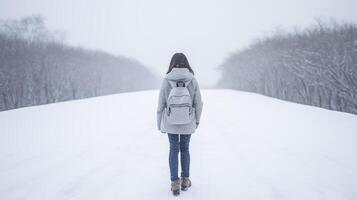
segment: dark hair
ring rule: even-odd
[[[194,73],[190,65],[186,56],[182,53],[176,53],[172,56],[171,60],[167,74],[172,71],[173,68],[187,68],[193,75]]]

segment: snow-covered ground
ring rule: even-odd
[[[279,199],[314,200],[320,199],[347,200],[357,199],[357,116],[323,109],[286,102],[254,94],[227,90],[207,90],[203,92],[204,107],[200,127],[191,139],[191,178],[193,185],[189,191],[181,193],[180,197],[173,197],[170,192],[168,160],[168,136],[156,130],[156,111],[158,91],[151,91],[121,94],[95,98],[13,110],[0,113],[0,200],[16,200],[20,199],[33,200],[79,199],[83,200],[168,199],[229,199],[260,200]]]

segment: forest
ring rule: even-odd
[[[222,88],[228,88],[257,93],[272,97],[303,104],[311,105],[333,110],[357,114],[357,24],[341,22],[329,22],[317,20],[315,24],[305,29],[300,30],[298,29],[289,32],[283,31],[277,31],[264,37],[259,38],[247,47],[234,52],[219,68],[222,72],[222,77],[218,85]]]
[[[46,26],[44,18],[40,16],[31,16],[16,20],[4,20],[0,21],[0,111],[29,106],[65,101],[124,92],[151,89],[157,88],[159,83],[158,78],[148,69],[142,64],[135,60],[120,56],[112,55],[105,52],[70,46],[63,41],[63,33],[56,31],[50,31]]]

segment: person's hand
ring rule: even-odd
[[[159,132],[160,132],[164,134],[165,132],[160,129],[159,128]]]

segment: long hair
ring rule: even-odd
[[[171,72],[173,68],[187,68],[193,75],[194,73],[190,65],[186,56],[182,53],[176,53],[172,56],[171,60],[167,74]]]

